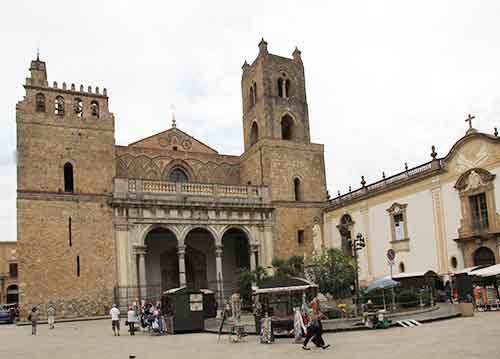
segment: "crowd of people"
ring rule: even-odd
[[[129,334],[133,337],[137,331],[143,331],[152,334],[162,335],[166,333],[167,327],[165,317],[159,304],[155,306],[150,303],[145,303],[140,309],[135,305],[128,308],[125,324],[128,328]],[[120,323],[121,313],[117,306],[114,303],[109,313],[111,317],[113,334],[116,336],[120,336]]]

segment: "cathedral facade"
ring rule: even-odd
[[[53,83],[48,85],[46,63],[37,59],[31,62],[30,74],[25,83],[26,94],[16,107],[18,168],[17,177],[17,226],[20,304],[23,312],[37,304],[43,312],[49,303],[55,304],[61,316],[84,316],[105,314],[113,302],[156,298],[165,290],[185,285],[213,290],[220,302],[234,291],[240,269],[270,268],[273,258],[286,258],[293,255],[308,255],[322,247],[322,212],[327,200],[323,145],[311,143],[303,63],[298,49],[288,58],[268,53],[266,41],[261,40],[257,57],[251,64],[243,63],[241,84],[242,96],[244,153],[239,156],[224,155],[178,128],[174,120],[170,129],[124,146],[115,144],[115,118],[108,108],[108,95],[105,89]]]

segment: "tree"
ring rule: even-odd
[[[303,257],[299,256],[292,256],[286,260],[280,259],[273,259],[272,265],[274,268],[274,277],[304,277],[304,262]]]
[[[253,272],[245,268],[240,269],[239,275],[237,281],[238,292],[239,292],[242,299],[245,304],[249,305],[251,304],[252,288],[252,284],[255,283],[259,286],[263,279],[267,278],[267,272],[262,266],[258,266]]]
[[[319,291],[324,294],[328,293],[337,298],[342,297],[349,291],[350,285],[354,282],[356,266],[353,258],[347,257],[340,249],[334,248],[330,248],[321,255],[314,258],[312,264],[307,269],[308,277],[319,286]]]

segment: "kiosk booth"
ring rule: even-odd
[[[172,333],[202,331],[204,330],[204,318],[203,293],[201,290],[184,287],[171,289],[166,291],[162,297],[162,306],[172,327],[171,329]]]
[[[259,287],[254,287],[253,290],[255,301],[261,308],[255,316],[257,334],[260,332],[261,323],[261,319],[267,316],[271,319],[271,324],[274,334],[288,334],[293,328],[294,307],[301,307],[304,293],[308,302],[318,294],[318,286],[306,279],[294,277],[285,277],[283,278],[271,278],[263,280]]]

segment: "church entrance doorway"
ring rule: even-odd
[[[222,253],[223,281],[224,297],[227,298],[232,294],[238,292],[238,284],[239,274],[244,270],[250,270],[250,255],[249,240],[245,232],[238,228],[229,228],[224,234],[222,238],[223,251]]]
[[[185,240],[185,260],[186,282],[187,286],[197,289],[204,289],[208,288],[214,290],[217,288],[216,279],[215,256],[215,239],[209,231],[203,228],[195,228],[188,233]]]
[[[146,237],[145,241],[146,247],[146,280],[148,287],[155,286],[160,287],[161,293],[168,289],[179,287],[179,268],[177,250],[177,239],[174,233],[168,229],[163,227],[153,229]]]
[[[474,253],[474,264],[475,266],[484,265],[493,265],[496,263],[495,256],[492,250],[487,247],[479,247]]]

